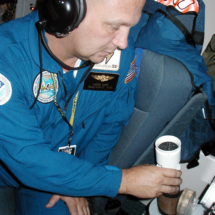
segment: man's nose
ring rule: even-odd
[[[127,47],[128,43],[128,39],[129,29],[123,29],[119,30],[114,38],[113,37],[112,44],[116,46],[120,49],[125,49]]]

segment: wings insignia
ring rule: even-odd
[[[114,76],[102,75],[92,75],[93,78],[102,82],[104,82],[114,79]]]

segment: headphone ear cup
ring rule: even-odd
[[[76,3],[78,11],[78,18],[75,24],[74,25],[75,28],[79,27],[78,26],[84,18],[86,14],[87,9],[86,2],[85,0],[76,0]]]
[[[40,20],[45,20],[46,22],[45,30],[49,33],[58,36],[62,34],[67,34],[75,28],[77,28],[80,23],[84,18],[86,13],[86,4],[85,0],[45,0],[42,7],[39,12]]]

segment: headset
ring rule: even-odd
[[[79,67],[71,67],[65,64],[52,53],[47,44],[44,37],[43,30],[59,38],[61,38],[65,37],[73,30],[78,27],[81,22],[84,18],[86,14],[86,4],[85,0],[45,0],[42,6],[39,10],[39,20],[36,24],[36,25],[38,32],[39,38],[47,51],[54,60],[64,67],[69,70],[73,70],[75,69],[77,70],[85,67],[91,64],[90,60],[85,62]]]
[[[78,26],[84,18],[86,14],[86,4],[85,0],[45,0],[42,6],[39,10],[39,15],[40,21],[43,21],[43,26],[47,32],[56,36],[57,37],[64,37],[68,35],[70,31],[71,31],[78,27]]]
[[[69,70],[77,70],[94,64],[90,61],[86,61],[79,67],[71,67],[65,64],[59,59],[55,56],[49,48],[44,37],[44,30],[50,34],[54,35],[59,38],[65,37],[73,30],[78,27],[81,22],[84,18],[86,14],[87,8],[85,0],[45,0],[42,5],[39,9],[39,21],[35,24],[38,32],[39,44],[39,49],[40,71],[40,83],[37,95],[33,103],[29,109],[32,109],[37,100],[41,88],[42,78],[42,64],[41,47],[41,43],[43,44],[46,50],[52,58],[62,66]]]

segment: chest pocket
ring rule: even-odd
[[[97,124],[108,123],[114,123],[116,122],[120,124],[126,124],[133,111],[133,108],[135,103],[136,93],[136,89],[131,86],[124,89],[119,90],[121,91],[113,92],[104,92],[106,91],[98,92],[90,92],[88,91],[90,95],[86,94],[81,97],[78,102],[75,118],[75,125],[79,127],[80,126],[85,127],[86,125],[91,126],[94,120]]]
[[[115,99],[114,102],[110,103],[108,109],[107,108],[107,113],[108,117],[106,118],[104,122],[107,123],[117,123],[118,125],[127,124],[130,117],[132,115],[135,103],[136,95],[136,88],[132,87],[134,86],[129,86],[120,91],[122,92],[120,92],[114,99]]]
[[[105,108],[112,99],[113,95],[114,97],[114,92],[100,91],[96,91],[83,90],[80,94],[78,99],[77,104],[75,115],[74,126],[78,126],[78,128],[81,124],[83,128],[85,124],[93,119],[95,120],[96,116],[100,115],[101,118],[100,112],[102,111],[104,115],[105,113]]]

